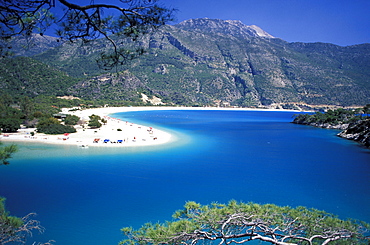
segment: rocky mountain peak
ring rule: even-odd
[[[369,104],[370,85],[369,81],[370,73],[370,44],[342,47],[331,44],[315,43],[289,43],[271,36],[255,25],[245,25],[240,21],[202,18],[188,20],[174,26],[167,26],[146,36],[137,44],[148,50],[146,54],[116,69],[121,75],[117,77],[113,71],[107,73],[99,68],[96,61],[102,52],[110,52],[111,45],[108,40],[102,39],[83,46],[77,42],[50,49],[41,53],[47,46],[47,37],[36,36],[37,40],[36,44],[40,44],[39,54],[33,57],[37,62],[19,57],[11,61],[0,62],[0,73],[2,80],[0,87],[5,92],[30,95],[43,94],[66,94],[85,99],[103,99],[141,102],[139,94],[144,93],[149,97],[154,96],[163,99],[163,103],[182,105],[230,105],[250,107],[262,107],[291,109],[295,108],[309,110],[313,108],[333,106],[352,106]],[[55,73],[55,68],[66,72],[70,77],[59,73]],[[126,40],[122,40],[122,45],[131,45]]]
[[[186,20],[174,26],[178,28],[189,31],[195,31],[206,32],[216,34],[231,35],[233,36],[246,38],[251,37],[256,37],[275,38],[273,36],[263,30],[259,27],[255,25],[251,25],[249,26],[245,24],[238,20],[224,20],[218,19],[201,18],[195,19]]]
[[[28,39],[22,36],[14,38],[10,44],[11,48],[11,52],[12,50],[16,56],[30,56],[41,53],[45,51],[58,46],[62,44],[62,42],[60,42],[58,38],[45,35],[36,34],[32,34]]]
[[[259,27],[255,25],[250,25],[252,26],[247,26],[252,29],[256,32],[257,36],[261,37],[272,38],[276,38],[265,31],[263,30]]]

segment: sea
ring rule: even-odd
[[[285,111],[228,110],[150,110],[115,113],[113,117],[167,131],[174,135],[173,141],[163,145],[136,147],[100,147],[80,148],[73,146],[19,143],[19,150],[10,161],[10,165],[0,167],[0,196],[6,197],[7,208],[12,215],[23,216],[32,212],[38,213],[35,217],[46,230],[42,235],[37,233],[27,240],[29,244],[54,240],[56,245],[79,245],[83,244],[104,245],[116,244],[125,238],[119,229],[129,226],[137,228],[148,222],[162,222],[172,219],[172,214],[188,201],[194,201],[202,204],[225,203],[231,200],[263,204],[270,203],[285,206],[305,206],[333,213],[344,219],[351,218],[370,222],[370,151],[356,143],[336,136],[337,130],[324,129],[290,123],[297,112]]]

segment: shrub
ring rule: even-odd
[[[79,122],[80,118],[78,116],[74,115],[67,115],[64,121],[65,125],[75,125]]]
[[[2,130],[2,132],[16,132],[20,127],[21,120],[16,118],[0,118],[0,130]]]
[[[47,134],[57,134],[72,133],[76,132],[76,129],[70,126],[63,125],[59,124],[52,124],[50,125],[45,125],[37,128],[37,131],[40,132]]]

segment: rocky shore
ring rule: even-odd
[[[300,114],[296,116],[292,123],[312,126],[321,128],[342,130],[337,135],[340,137],[358,142],[368,148],[370,148],[370,117],[368,116],[368,112],[365,107],[362,112],[367,111],[366,116],[359,111],[339,109],[335,110],[330,110],[325,113],[317,112],[313,114]]]
[[[338,136],[346,139],[355,141],[369,148],[370,148],[370,118],[366,118],[368,119],[361,120],[348,124],[341,124],[335,125],[327,123],[321,124],[323,123],[310,123],[309,125],[311,126],[329,129],[335,129],[342,130],[341,132],[336,135]]]
[[[369,148],[370,148],[370,118],[366,118],[368,119],[358,121],[350,124],[342,131],[337,136],[358,142]]]

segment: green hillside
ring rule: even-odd
[[[83,45],[79,43],[70,44],[66,43],[32,57],[45,64],[54,72],[61,71],[59,87],[53,93],[73,95],[83,98],[96,100],[100,99],[139,102],[142,93],[160,98],[167,103],[186,105],[230,105],[252,107],[295,108],[309,108],[331,106],[362,106],[370,103],[370,44],[365,44],[345,47],[322,43],[289,43],[265,33],[256,32],[256,26],[247,26],[237,21],[226,21],[214,19],[194,19],[172,26],[166,26],[140,39],[138,44],[146,50],[146,54],[126,65],[118,67],[108,72],[99,68],[96,61],[102,52],[110,50],[110,44],[103,39]],[[47,87],[55,84],[43,76],[42,87],[36,84],[31,86],[33,93],[49,93]],[[12,81],[13,90],[23,91],[22,85]],[[125,40],[119,40],[125,48],[132,45]],[[23,80],[23,74],[18,72]]]
[[[77,82],[77,79],[69,76],[65,73],[51,66],[46,65],[46,64],[28,57],[15,57],[13,58],[2,58],[0,65],[0,81],[1,79],[0,87],[2,92],[17,97],[22,96],[35,97],[42,94],[45,95],[50,95],[61,96],[68,95],[67,90],[68,88]]]

